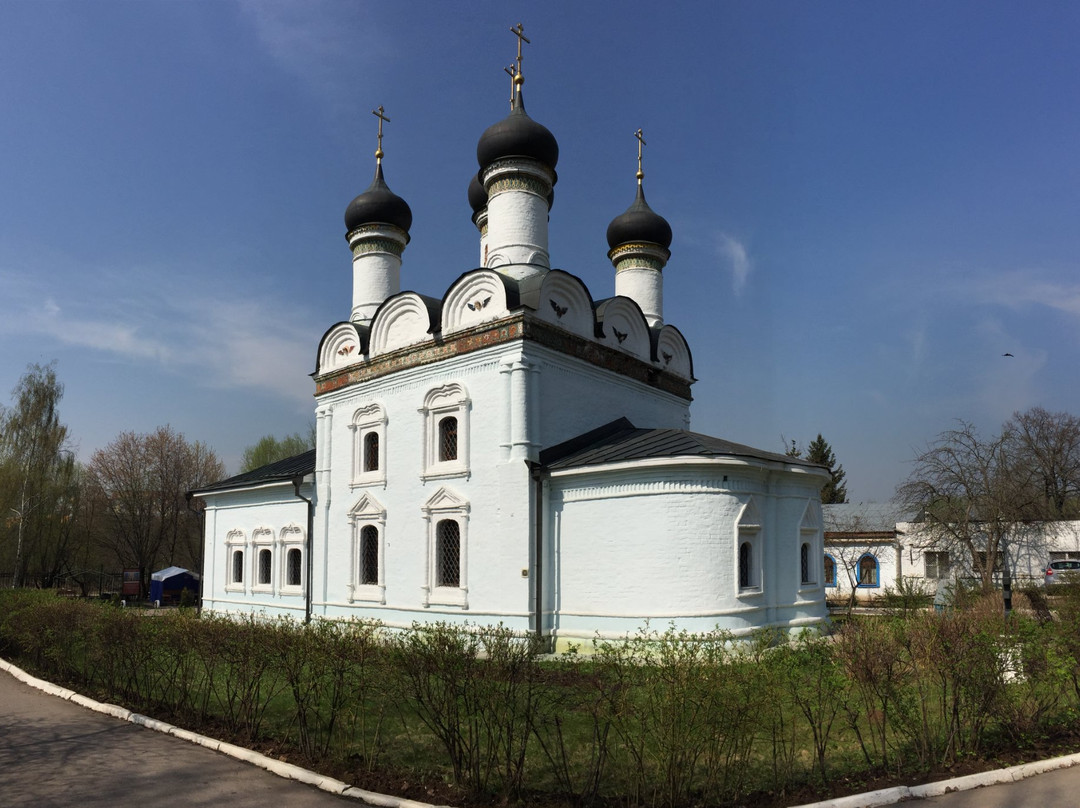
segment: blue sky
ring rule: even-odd
[[[695,357],[693,429],[775,451],[823,433],[847,471],[852,500],[884,500],[907,474],[914,451],[962,417],[990,433],[1019,408],[1080,411],[1080,6],[1074,3],[920,2],[485,3],[265,2],[0,2],[0,401],[30,363],[55,361],[66,391],[61,413],[83,459],[124,430],[149,431],[164,423],[212,446],[235,472],[242,449],[264,435],[305,431],[313,412],[311,373],[320,334],[350,313],[351,270],[342,217],[347,203],[371,182],[376,123],[369,111],[386,106],[385,177],[415,213],[401,286],[436,296],[479,258],[465,193],[481,131],[506,114],[515,22],[526,24],[525,95],[529,113],[557,136],[561,151],[550,242],[553,265],[583,277],[597,299],[613,293],[613,271],[606,257],[605,227],[633,198],[637,127],[645,129],[646,195],[675,231],[665,282],[665,319],[684,331]]]

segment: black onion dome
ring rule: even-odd
[[[533,120],[526,114],[523,101],[519,92],[516,98],[512,111],[506,118],[485,130],[477,145],[477,159],[482,171],[498,159],[508,157],[526,157],[535,159],[553,170],[557,164],[559,151],[556,139],[547,128]]]
[[[387,224],[395,226],[408,233],[412,223],[412,212],[405,200],[393,193],[386,185],[380,163],[376,168],[375,176],[370,187],[351,201],[346,210],[344,218],[348,233],[365,224]]]
[[[646,203],[642,187],[639,183],[635,200],[626,211],[612,220],[607,229],[607,241],[611,249],[626,243],[643,242],[657,244],[666,249],[671,245],[672,233],[669,223],[661,216],[655,213]]]
[[[468,187],[468,201],[473,212],[476,213],[484,209],[488,202],[488,195],[482,184],[478,175],[474,175],[471,180]]]

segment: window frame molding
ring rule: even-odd
[[[470,424],[471,400],[465,387],[458,382],[450,382],[427,391],[422,406],[418,411],[424,419],[421,479],[425,480],[461,477],[469,478],[471,474],[470,465]],[[452,460],[440,460],[440,423],[447,415],[457,418],[457,457]]]
[[[274,594],[275,589],[275,575],[277,563],[276,555],[274,551],[276,542],[273,530],[265,526],[260,526],[252,530],[250,542],[251,554],[251,585],[250,589],[252,593]],[[270,553],[270,566],[268,582],[264,583],[260,581],[261,552],[267,549]]]
[[[352,466],[350,480],[350,489],[366,486],[386,484],[386,429],[388,421],[385,408],[378,402],[372,402],[356,410],[348,427],[353,434],[351,438],[352,450]],[[367,436],[374,433],[378,436],[378,468],[365,472],[365,440]]]
[[[349,511],[351,556],[347,598],[348,602],[386,603],[385,553],[385,529],[387,512],[385,507],[370,493],[365,492]],[[368,526],[375,527],[378,538],[378,584],[361,584],[362,544],[362,530]]]
[[[823,555],[823,586],[826,588],[838,588],[838,565],[836,559],[831,553],[825,552]],[[827,566],[825,563],[825,558],[832,562],[833,568],[832,582],[830,584],[829,579]]]
[[[822,589],[824,576],[824,536],[821,522],[813,500],[808,500],[799,526],[797,543],[799,547],[798,592],[802,593]],[[805,553],[806,578],[803,575],[803,557]],[[818,558],[822,559],[820,564],[815,562]]]
[[[442,606],[456,606],[466,610],[469,608],[468,599],[468,532],[470,505],[468,501],[442,486],[421,508],[426,524],[427,541],[425,578],[423,604],[425,608],[435,605]],[[438,524],[445,520],[457,521],[459,537],[459,587],[436,586]]]
[[[281,561],[278,580],[279,592],[283,595],[303,595],[305,579],[304,571],[306,560],[306,545],[304,531],[300,526],[294,523],[290,523],[281,529],[278,535],[279,553]],[[299,550],[301,562],[299,584],[288,584],[288,578],[289,566],[288,562],[289,554],[293,550]]]
[[[881,588],[881,568],[880,561],[876,554],[868,551],[860,555],[855,564],[855,573],[856,588],[863,589],[876,589]],[[862,564],[863,560],[868,558],[874,561],[875,579],[875,583],[864,583],[862,579]]]
[[[737,597],[757,597],[765,594],[764,579],[764,568],[761,548],[762,544],[763,521],[755,498],[751,496],[743,507],[735,525],[734,559],[735,575],[735,588]],[[741,572],[742,562],[742,546],[748,543],[750,555],[747,585],[743,585]]]
[[[233,529],[226,534],[226,581],[224,589],[228,592],[247,592],[246,569],[247,560],[241,555],[240,569],[242,577],[240,581],[235,581],[235,573],[236,568],[235,556],[237,552],[244,554],[247,549],[247,538],[243,530]]]
[[[948,550],[923,550],[923,575],[926,580],[934,581],[949,580],[952,574],[953,566],[953,560]],[[934,556],[934,575],[930,576],[930,556]],[[944,573],[942,570],[942,560],[944,560]],[[1051,552],[1051,559],[1053,555]]]

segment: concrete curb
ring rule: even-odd
[[[283,778],[295,780],[334,794],[355,799],[383,808],[450,808],[364,790],[335,779],[266,756],[251,750],[192,732],[150,717],[136,713],[116,705],[98,702],[70,690],[32,676],[0,657],[0,668],[18,680],[47,694],[67,700],[91,710],[193,743],[245,762],[253,764]]]
[[[1019,781],[1035,775],[1070,767],[1080,764],[1080,753],[1018,765],[1013,767],[915,786],[902,786],[801,805],[792,808],[872,808],[876,806],[892,805],[907,800],[923,799],[960,791],[970,790],[982,787]]]

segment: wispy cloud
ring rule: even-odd
[[[971,296],[975,302],[1015,308],[1030,305],[1042,306],[1080,317],[1080,281],[1057,279],[1045,270],[1027,270],[1019,269],[984,276],[966,283],[963,291]]]
[[[371,67],[385,60],[393,51],[379,25],[373,20],[370,6],[329,0],[239,0],[238,5],[266,53],[286,71],[306,83],[311,91],[332,109],[342,112],[355,107],[355,86]]]
[[[259,391],[309,406],[312,388],[308,376],[314,365],[313,341],[319,333],[313,317],[292,303],[219,287],[221,298],[216,301],[190,295],[190,290],[148,286],[140,278],[169,277],[170,273],[132,272],[116,288],[125,288],[124,298],[96,295],[75,285],[52,291],[21,274],[10,288],[17,293],[5,303],[5,316],[0,319],[0,334],[36,341],[46,352],[60,345],[131,363],[135,372],[140,367],[155,367],[189,379],[195,385],[235,391]],[[288,308],[290,318],[278,316]]]
[[[731,273],[733,290],[737,297],[741,295],[747,284],[752,268],[746,247],[738,240],[725,232],[719,232],[716,237],[716,249],[721,259],[727,266]]]

